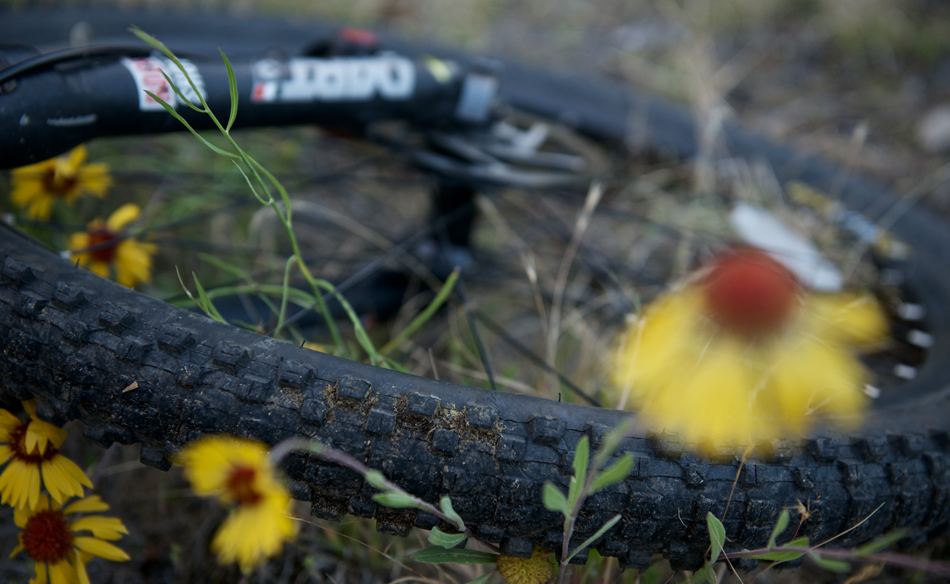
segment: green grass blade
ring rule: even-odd
[[[859,547],[855,552],[857,556],[862,557],[870,555],[881,551],[898,541],[906,537],[909,532],[905,529],[899,529],[886,534],[874,540]]]
[[[181,102],[197,112],[202,113],[207,113],[205,110],[195,105],[185,97],[175,82],[166,74],[164,70],[160,70],[160,72],[170,86],[178,97]]]
[[[288,301],[290,286],[290,273],[293,266],[296,262],[296,257],[290,256],[285,263],[284,277],[282,284],[280,309],[279,310],[276,330],[282,329],[286,316],[286,310]]]
[[[619,513],[605,523],[598,531],[578,546],[574,551],[570,553],[566,561],[568,562],[578,553],[592,544],[610,529],[619,522],[622,517]]]
[[[229,132],[232,127],[237,115],[239,97],[236,79],[232,65],[222,49],[218,48],[226,67],[229,82],[230,100],[230,113],[228,122],[225,131]]]
[[[200,252],[199,251],[198,256],[201,260],[211,264],[227,272],[232,275],[249,283],[253,282],[253,279],[250,273],[233,264],[208,253]]]
[[[208,316],[222,323],[227,323],[227,322],[218,311],[211,300],[208,296],[195,273],[192,273],[193,277],[199,296],[201,302],[201,306]]]
[[[808,557],[820,567],[828,571],[839,573],[846,573],[852,568],[848,562],[841,560],[823,557],[816,552],[808,553]]]
[[[206,146],[217,154],[230,158],[240,158],[236,154],[226,151],[216,146],[203,137],[195,130],[192,127],[173,107],[151,91],[145,90],[145,92],[163,106],[167,112],[177,119],[181,123],[198,139]]]
[[[384,346],[379,352],[382,355],[387,355],[404,341],[420,329],[443,305],[457,282],[460,272],[459,268],[456,268],[450,275],[440,289],[433,301],[407,326]]]
[[[185,77],[203,107],[203,112],[209,115],[217,124],[217,120],[189,74],[178,58],[169,48],[156,38],[142,31],[133,25],[129,30],[145,43],[161,51],[170,60],[175,64]]]

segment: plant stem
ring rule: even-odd
[[[888,552],[866,555],[859,555],[856,550],[836,549],[830,549],[815,547],[804,547],[778,546],[773,548],[724,553],[723,556],[727,558],[745,558],[775,552],[815,553],[821,556],[865,563],[881,563],[934,573],[943,576],[950,576],[950,562],[914,557],[902,554]]]
[[[310,440],[300,437],[293,437],[282,441],[271,449],[269,456],[275,466],[285,457],[293,451],[304,451],[353,470],[365,478],[372,469],[345,452],[335,449],[316,440]],[[395,492],[412,497],[414,506],[431,514],[446,522],[459,527],[457,523],[442,512],[439,508],[408,493],[401,488],[384,477],[382,483],[388,491]],[[466,526],[462,531],[467,537],[478,540],[476,535]],[[500,550],[496,546],[487,542],[480,542],[497,554]]]

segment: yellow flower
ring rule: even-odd
[[[84,267],[104,278],[109,278],[110,271],[114,271],[116,282],[131,288],[140,283],[147,283],[151,280],[152,256],[158,250],[154,244],[140,242],[130,237],[122,238],[124,229],[139,218],[141,212],[139,207],[133,204],[126,204],[115,211],[105,223],[98,219],[90,223],[88,232],[71,235],[68,246],[72,256]]]
[[[551,578],[554,565],[549,557],[551,553],[536,545],[531,558],[522,558],[498,556],[495,565],[507,584],[544,584]]]
[[[856,425],[865,406],[863,387],[870,377],[856,357],[856,352],[880,346],[889,331],[886,318],[875,300],[869,296],[844,293],[829,295],[807,294],[793,274],[762,251],[738,248],[722,255],[689,281],[653,302],[631,325],[614,357],[612,381],[616,391],[631,398],[631,404],[659,429],[678,433],[710,454],[725,448],[747,446],[772,437],[808,432],[819,413],[832,414],[843,425]]]
[[[31,419],[24,421],[6,410],[0,408],[0,466],[9,463],[0,476],[0,502],[19,508],[34,509],[42,497],[40,493],[41,482],[56,503],[74,496],[82,497],[84,485],[91,488],[92,484],[83,471],[72,461],[59,453],[59,449],[66,437],[66,431],[36,418],[36,399],[23,402],[24,408]]]
[[[87,156],[86,146],[80,145],[64,155],[17,169],[12,172],[13,193],[11,197],[16,206],[27,207],[27,216],[32,219],[49,220],[54,201],[58,198],[69,204],[73,203],[81,194],[86,193],[102,198],[112,184],[107,165],[102,163],[83,164]]]
[[[238,563],[243,572],[247,572],[281,551],[285,541],[291,540],[296,535],[296,523],[287,513],[290,497],[288,491],[279,481],[264,444],[253,441],[221,436],[200,439],[184,448],[175,460],[185,466],[185,475],[191,482],[193,490],[200,496],[215,497],[224,505],[234,507],[212,540],[212,548],[221,564]]]
[[[14,513],[14,523],[20,528],[19,543],[10,555],[11,559],[22,550],[35,564],[35,578],[30,580],[30,584],[45,584],[48,580],[52,584],[90,584],[85,565],[96,555],[111,561],[129,561],[129,557],[123,550],[103,540],[117,540],[129,532],[118,518],[95,515],[86,515],[79,517],[67,517],[75,514],[108,510],[108,505],[95,495],[77,500],[61,509],[59,504],[50,502],[46,496],[42,495],[35,509],[17,509]],[[88,531],[91,535],[78,535]]]

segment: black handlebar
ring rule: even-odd
[[[171,132],[185,128],[144,92],[148,89],[166,100],[196,130],[213,128],[209,116],[191,109],[172,90],[161,73],[167,74],[193,103],[200,103],[182,73],[163,55],[115,47],[65,51],[60,55],[38,55],[18,47],[0,47],[0,66],[13,63],[0,71],[0,169],[12,168],[48,159],[95,137]],[[272,56],[232,63],[240,102],[234,127],[309,124],[359,131],[368,124],[385,120],[406,120],[418,126],[434,128],[487,123],[498,85],[490,75],[465,70],[455,64],[433,59],[412,59],[389,51],[353,56],[311,57]],[[224,61],[196,59],[181,59],[213,112],[223,122],[228,119],[231,95]]]

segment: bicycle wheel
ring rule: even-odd
[[[0,365],[4,389],[20,399],[39,397],[41,415],[53,420],[82,420],[84,436],[100,444],[142,442],[142,462],[168,469],[168,455],[201,434],[224,432],[274,443],[289,436],[311,436],[341,449],[380,470],[411,493],[430,501],[448,495],[468,526],[509,555],[529,556],[535,544],[558,549],[563,519],[541,505],[541,487],[547,480],[565,489],[571,474],[572,452],[582,435],[596,443],[625,417],[621,412],[463,386],[393,372],[319,353],[222,324],[107,282],[59,258],[5,225],[0,240],[3,255],[0,322],[6,357]],[[583,540],[618,512],[623,518],[594,545],[602,555],[619,557],[624,567],[647,567],[654,553],[662,553],[677,568],[697,568],[708,545],[706,512],[722,517],[731,550],[764,546],[782,507],[803,521],[799,534],[822,540],[860,524],[838,540],[843,545],[857,544],[899,526],[909,528],[920,540],[945,532],[950,518],[950,481],[948,477],[950,369],[947,365],[950,276],[942,267],[940,250],[950,248],[950,229],[923,209],[909,208],[889,228],[914,251],[911,261],[892,260],[875,274],[896,282],[904,301],[925,306],[926,321],[897,324],[925,332],[932,341],[914,379],[880,396],[864,430],[853,437],[824,433],[799,443],[777,442],[774,458],[750,460],[732,491],[740,463],[704,460],[669,439],[662,448],[645,432],[627,439],[620,448],[636,457],[635,469],[626,481],[589,498],[574,536]],[[502,75],[502,96],[515,108],[567,124],[578,133],[612,144],[623,142],[631,118],[642,120],[650,147],[689,157],[695,153],[694,125],[688,111],[607,83],[577,80],[508,63]],[[405,535],[411,527],[431,528],[439,522],[427,513],[377,506],[371,499],[374,490],[352,472],[310,456],[289,456],[286,467],[295,497],[311,501],[313,515],[338,521],[346,514],[376,518],[380,531]],[[840,201],[870,223],[898,202],[885,188],[852,176],[841,182],[837,167],[728,127],[726,138],[734,154],[768,160],[781,183],[797,180],[826,192],[840,193]],[[273,44],[294,50],[313,38],[315,27],[218,19],[196,20],[183,29],[180,21],[148,15],[137,23],[177,50],[204,50],[189,41],[199,29],[204,40],[220,29],[223,49],[232,56]],[[107,37],[123,31],[130,16],[61,13],[17,16],[15,30],[0,29],[8,41],[58,42],[48,31],[67,31],[79,18]],[[437,51],[390,39],[393,47],[408,54]],[[799,501],[807,507],[807,517],[796,515]],[[241,38],[241,47],[227,45],[226,38]]]

